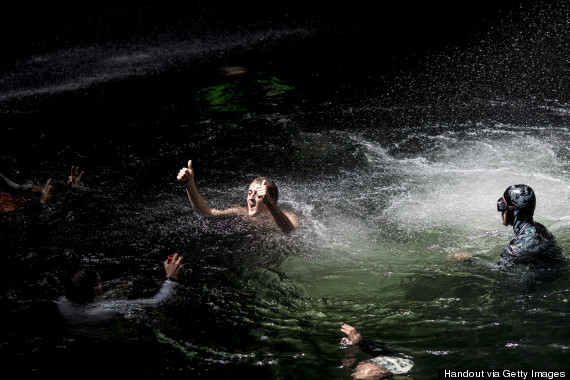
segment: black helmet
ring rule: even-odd
[[[510,185],[505,191],[502,198],[498,199],[497,206],[498,211],[502,212],[507,211],[507,224],[512,224],[518,220],[526,220],[524,221],[532,220],[536,204],[536,197],[534,192],[530,186],[522,184],[517,185]]]

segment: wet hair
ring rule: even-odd
[[[274,181],[269,178],[265,177],[258,177],[252,181],[252,183],[261,184],[262,184],[265,179],[266,182],[267,190],[270,196],[277,205],[278,201],[278,195],[279,195],[277,186]]]
[[[70,301],[81,304],[88,303],[94,301],[97,291],[101,284],[101,279],[99,273],[92,269],[86,268],[78,271],[68,282],[66,290],[66,296]]]

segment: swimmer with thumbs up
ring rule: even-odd
[[[185,187],[191,204],[193,209],[198,215],[209,218],[241,216],[251,218],[252,221],[273,222],[269,224],[279,228],[282,232],[290,232],[294,230],[298,227],[298,217],[292,212],[287,210],[283,210],[277,205],[278,201],[278,189],[276,185],[271,179],[264,177],[258,177],[251,182],[248,189],[246,207],[231,207],[226,209],[220,210],[210,208],[197,190],[194,180],[194,170],[192,164],[192,160],[188,160],[188,166],[181,169],[178,174],[177,178]]]

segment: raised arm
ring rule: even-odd
[[[284,232],[288,232],[292,231],[296,229],[298,225],[298,220],[296,216],[291,212],[286,212],[280,209],[272,198],[267,191],[266,181],[264,180],[261,185],[256,186],[255,190],[257,194],[258,198],[262,199],[267,208],[271,214],[275,222],[280,229]]]
[[[192,160],[188,160],[188,168],[182,168],[179,172],[177,177],[178,181],[182,183],[186,189],[187,193],[193,209],[198,215],[206,217],[210,217],[215,216],[213,212],[205,201],[199,193],[195,185],[194,178],[194,172],[192,166]]]
[[[167,258],[163,264],[165,271],[165,276],[166,278],[160,290],[153,298],[115,301],[118,305],[154,305],[160,303],[170,296],[178,281],[183,269],[183,265],[182,263],[183,257],[176,253],[174,255]]]
[[[51,199],[51,194],[53,190],[53,186],[50,184],[51,180],[51,178],[49,178],[46,184],[41,190],[41,203],[46,204],[50,203]]]
[[[164,266],[166,279],[163,285],[159,291],[153,298],[149,299],[138,300],[138,303],[150,305],[159,303],[166,299],[172,292],[182,272],[183,266],[182,262],[183,258],[177,252],[173,256],[169,257],[164,261],[163,266]],[[136,299],[133,304],[137,303]]]
[[[171,293],[182,274],[184,264],[182,264],[183,258],[178,253],[174,253],[173,256],[169,256],[163,263],[165,274],[165,280],[159,292],[154,297],[150,298],[124,300],[117,300],[115,299],[98,302],[97,307],[109,310],[112,309],[118,311],[127,311],[123,308],[126,306],[143,305],[150,305],[159,303],[168,297]],[[91,288],[87,288],[88,291]]]

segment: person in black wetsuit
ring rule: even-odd
[[[514,232],[514,237],[503,250],[498,265],[503,268],[509,268],[519,264],[528,265],[534,267],[546,267],[558,264],[561,259],[561,250],[557,245],[555,237],[541,224],[532,220],[536,204],[536,195],[529,185],[519,184],[508,186],[503,195],[497,202],[497,210],[502,213],[502,221],[505,226],[512,225]]]

